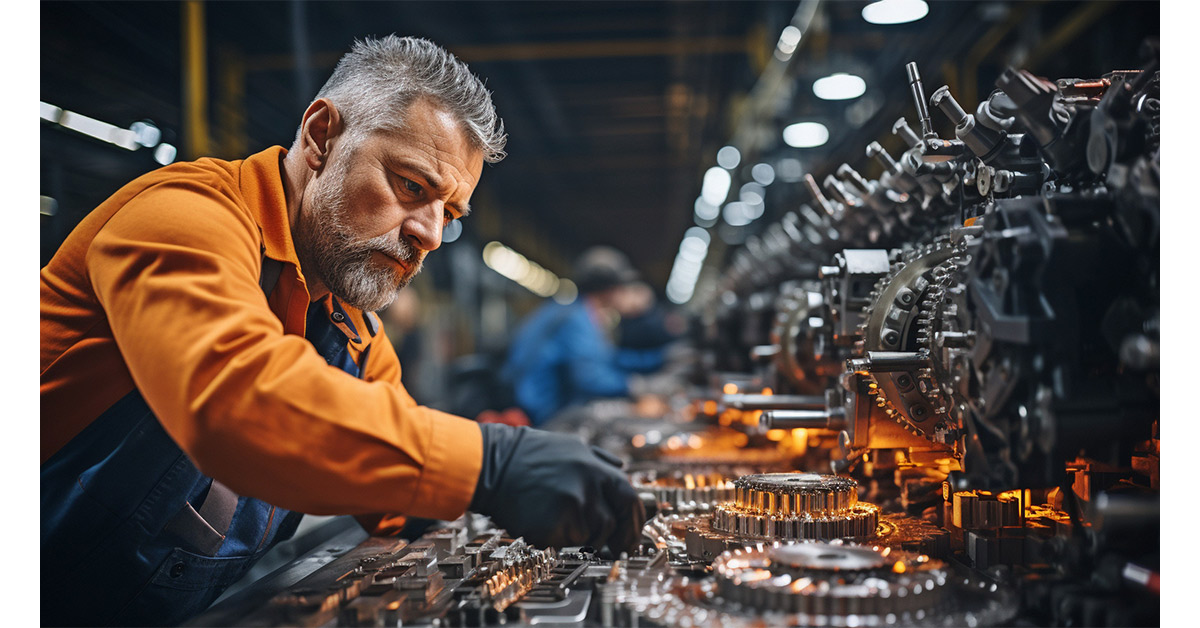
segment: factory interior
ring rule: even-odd
[[[1160,497],[1160,443],[1162,398],[1181,411],[1189,390],[1178,369],[1160,368],[1161,307],[1160,238],[1160,27],[1178,16],[1153,1],[984,0],[250,1],[40,2],[38,167],[41,288],[41,625],[338,626],[1145,626],[1189,624],[1186,596],[1161,578],[1185,528],[1164,526]],[[395,433],[431,437],[407,424],[458,416],[479,424],[482,441],[402,445],[405,467],[434,474],[440,450],[471,460],[440,462],[469,481],[430,479],[395,504],[413,505],[392,531],[355,509],[315,508],[301,519],[307,474],[255,464],[236,436],[226,451],[192,435],[246,406],[264,408],[257,386],[284,371],[239,369],[246,398],[204,402],[232,413],[181,428],[152,383],[193,373],[189,355],[234,351],[228,338],[182,348],[152,376],[134,362],[162,330],[125,331],[119,312],[153,321],[164,287],[130,305],[102,291],[110,273],[69,266],[96,229],[126,184],[206,157],[235,164],[305,137],[315,96],[356,41],[387,36],[426,38],[455,56],[484,84],[507,135],[503,159],[482,164],[466,217],[450,216],[413,280],[377,311],[353,303],[350,365],[373,390],[359,336],[395,349],[402,395],[435,412],[397,409]],[[127,593],[87,594],[65,559],[122,580],[116,537],[100,535],[95,549],[75,549],[56,483],[68,474],[69,500],[87,500],[116,454],[69,459],[125,398],[112,394],[71,437],[56,443],[63,382],[94,376],[104,341],[158,434],[206,484],[178,501],[220,537],[208,554],[174,539]],[[545,431],[609,466],[613,484],[559,521],[524,529],[534,512],[549,512],[553,468],[514,449],[507,467],[488,469],[498,438]],[[179,555],[226,559],[240,515],[226,537],[195,497],[213,504],[224,482],[241,509],[260,499],[271,508],[262,542],[237,576],[210,584],[220,569]],[[104,336],[48,357],[72,322],[57,298],[102,310]],[[268,242],[250,253],[263,291],[249,295],[274,309]],[[617,488],[637,497],[599,534],[595,499],[612,505]],[[386,460],[374,449],[323,454],[348,468]],[[117,280],[130,286],[170,265],[133,262]],[[74,274],[99,296],[76,297],[62,285]],[[256,488],[292,476],[281,502]],[[630,542],[618,548],[608,534],[633,520]],[[143,516],[113,514],[115,535]],[[333,321],[340,323],[342,294],[330,284]],[[496,494],[480,497],[486,478],[500,477]],[[309,390],[289,411],[323,399]],[[196,301],[197,318],[218,308]]]

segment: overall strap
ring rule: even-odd
[[[188,542],[200,552],[208,556],[215,556],[223,543],[232,521],[238,502],[238,495],[221,482],[214,479],[198,510],[192,503],[185,503],[184,507],[167,523],[166,529]],[[283,268],[283,262],[266,257],[264,248],[262,252],[260,284],[265,295],[269,296],[278,281]]]

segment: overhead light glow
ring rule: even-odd
[[[666,292],[668,299],[677,304],[682,304],[688,301],[692,296],[707,254],[711,236],[706,230],[699,227],[691,227],[686,231],[673,265],[666,287]]]
[[[741,186],[739,193],[739,200],[751,206],[757,205],[759,206],[763,205],[765,198],[765,188],[757,182],[749,182]]]
[[[793,158],[785,158],[780,161],[779,175],[780,179],[786,182],[797,182],[801,180],[803,175],[803,170],[801,162],[797,159]]]
[[[774,168],[769,164],[765,163],[755,164],[751,171],[752,178],[761,185],[766,186],[774,182],[775,178],[775,173]]]
[[[802,37],[802,33],[796,26],[790,25],[783,29],[778,42],[775,56],[782,61],[787,61],[795,51]]]
[[[574,302],[578,295],[577,285],[569,279],[563,278],[559,280],[559,288],[554,297],[555,301],[561,304],[566,305]]]
[[[162,138],[162,131],[150,121],[141,121],[133,123],[129,129],[124,129],[108,123],[43,102],[39,102],[40,118],[76,132],[130,151],[136,151],[143,147],[155,149],[153,154],[155,161],[163,165],[171,164],[176,158],[177,148],[167,143],[159,144]]]
[[[725,146],[718,151],[717,156],[717,162],[720,167],[731,170],[737,166],[740,162],[740,153],[737,148],[730,146]]]
[[[725,222],[731,226],[738,227],[748,225],[753,220],[750,216],[750,212],[745,203],[739,201],[735,201],[727,204],[723,209],[722,216]]]
[[[862,9],[862,17],[869,23],[885,25],[906,23],[918,20],[926,16],[928,12],[928,6],[924,0],[881,0],[869,4]]]
[[[133,122],[129,130],[134,133],[137,143],[142,146],[147,148],[151,148],[157,145],[161,141],[162,134],[159,128],[151,123],[144,121]]]
[[[707,230],[699,227],[690,227],[685,233],[685,238],[695,238],[703,242],[706,246],[711,242],[711,237]]]
[[[541,297],[555,296],[558,300],[562,291],[564,299],[571,289],[563,290],[563,282],[553,273],[501,243],[494,241],[485,245],[482,254],[484,262],[488,267]]]
[[[135,133],[127,129],[123,129],[102,121],[70,111],[63,111],[57,123],[62,126],[105,142],[113,144],[131,151],[137,150],[138,146]]]
[[[162,165],[168,165],[174,162],[177,155],[177,149],[173,145],[166,143],[162,143],[157,146],[154,151],[153,156],[156,162]]]
[[[824,145],[828,141],[829,135],[828,128],[818,122],[802,122],[787,126],[783,132],[783,140],[789,146],[797,148],[810,148]]]
[[[712,167],[704,175],[701,194],[701,198],[710,205],[719,206],[726,200],[731,184],[731,176],[728,171],[720,167]]]
[[[846,100],[856,98],[865,93],[867,83],[860,77],[847,73],[835,73],[815,81],[813,85],[813,92],[819,98],[826,100]]]
[[[45,120],[56,123],[58,122],[63,112],[61,108],[49,104],[44,102],[40,102],[40,117]]]
[[[442,240],[443,243],[450,243],[456,241],[461,236],[463,229],[461,220],[453,220],[446,225],[443,229]]]
[[[710,221],[714,220],[719,216],[720,208],[715,204],[709,203],[701,197],[696,199],[694,206],[694,211],[696,219],[702,221]]]

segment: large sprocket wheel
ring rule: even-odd
[[[877,283],[870,304],[864,308],[863,339],[863,352],[928,352],[920,341],[922,305],[937,287],[935,273],[945,262],[963,253],[946,238],[940,238],[932,244],[905,252],[887,275]],[[939,428],[945,415],[934,370],[929,367],[911,371],[874,373],[876,401],[887,414],[911,432],[934,442],[939,442]]]

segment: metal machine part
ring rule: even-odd
[[[831,543],[805,543],[797,544],[769,544],[727,552],[714,561],[712,580],[694,580],[661,571],[621,574],[612,597],[615,616],[634,616],[657,624],[743,626],[787,625],[798,626],[877,626],[900,625],[939,626],[983,626],[1000,624],[1013,614],[1013,592],[1000,584],[953,573],[946,563],[920,554],[887,548]]]
[[[660,504],[667,504],[675,510],[708,510],[715,504],[733,499],[735,494],[733,480],[738,474],[731,475],[715,469],[705,469],[675,470],[662,472],[655,470],[636,471],[631,476],[631,481],[635,489],[640,493],[651,493]]]
[[[857,501],[857,484],[853,479],[807,473],[777,473],[746,476],[733,481],[735,500],[715,505],[712,516],[712,529],[748,539],[814,539],[827,540],[844,538],[866,540],[875,537],[879,516],[879,507]]]
[[[891,128],[907,149],[893,158],[877,141],[866,147],[865,158],[877,160],[883,171],[875,180],[857,163],[820,164],[805,178],[813,207],[807,251],[803,261],[818,264],[819,287],[769,275],[780,259],[758,265],[752,247],[733,253],[742,268],[759,268],[754,285],[757,307],[776,307],[772,346],[756,350],[773,356],[775,369],[708,372],[708,382],[753,375],[757,387],[823,398],[825,403],[762,407],[758,432],[801,431],[810,442],[802,469],[829,468],[859,480],[866,500],[881,507],[876,542],[887,542],[890,517],[903,516],[942,531],[953,563],[1003,576],[1023,589],[1022,614],[1036,624],[1153,624],[1158,620],[1153,586],[1131,586],[1121,573],[1157,573],[1158,536],[1123,531],[1156,529],[1159,494],[1160,288],[1159,264],[1161,101],[1156,47],[1150,44],[1144,69],[1112,71],[1098,78],[1047,79],[1010,67],[982,103],[960,103],[946,86],[927,99],[916,64],[905,67],[908,89],[894,98],[914,101],[915,109]],[[691,561],[712,561],[717,553],[760,539],[789,535],[764,490],[762,502],[721,504],[709,515],[670,522]],[[954,126],[953,137],[939,138],[928,110],[937,108]],[[715,293],[729,322],[750,304]]]

